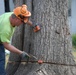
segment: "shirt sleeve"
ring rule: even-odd
[[[10,43],[10,38],[12,38],[8,35],[10,34],[4,33],[0,35],[1,39],[1,42],[5,42]]]

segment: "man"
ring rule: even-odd
[[[6,13],[0,16],[0,75],[6,75],[5,72],[5,68],[4,70],[5,66],[5,53],[4,48],[5,48],[10,51],[18,54],[23,58],[27,56],[29,57],[26,53],[18,49],[12,45],[10,43],[10,39],[13,34],[15,30],[15,27],[18,26],[23,25],[21,24],[26,23],[34,27],[34,31],[36,32],[41,29],[39,27],[38,25],[34,26],[36,25],[32,25],[34,24],[30,21],[29,20],[30,15],[31,17],[31,13],[27,10],[27,6],[25,5],[21,5],[23,6],[20,6],[16,8],[15,8],[13,12]]]

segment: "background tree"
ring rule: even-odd
[[[7,69],[6,70],[8,74],[6,75],[75,75],[76,73],[76,67],[74,66],[60,65],[63,64],[75,64],[75,62],[72,53],[72,47],[70,34],[68,22],[68,0],[24,0],[26,1],[22,1],[28,6],[30,11],[31,11],[32,15],[31,20],[36,23],[40,23],[42,25],[41,27],[41,31],[34,33],[31,27],[27,25],[19,27],[19,29],[17,29],[15,34],[13,38],[12,44],[18,48],[34,55],[39,59],[40,59],[46,62],[50,62],[48,65],[48,63],[44,63],[40,65],[37,63],[28,63],[24,64],[20,62],[18,64],[17,62],[13,64],[14,63],[8,63]],[[19,60],[17,61],[21,60],[18,56],[12,53],[11,54],[9,60],[10,61],[14,61]],[[51,64],[51,62],[55,63],[62,63],[60,64]],[[29,60],[35,61],[36,60],[30,59]],[[18,0],[14,0],[16,1]]]
[[[73,34],[72,37],[72,43],[74,48],[76,48],[76,34]]]

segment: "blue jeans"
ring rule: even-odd
[[[5,70],[5,50],[3,44],[0,44],[0,75],[6,75]]]

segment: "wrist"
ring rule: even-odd
[[[32,21],[28,20],[27,24],[31,26],[33,26],[33,25]]]
[[[24,57],[23,50],[20,54],[20,57],[23,58]]]
[[[29,54],[23,51],[22,52],[20,55],[21,58],[30,57]]]

